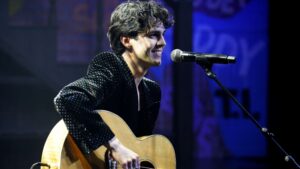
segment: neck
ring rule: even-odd
[[[122,56],[127,64],[131,72],[136,80],[135,81],[139,83],[143,76],[147,73],[148,69],[149,68],[145,68],[142,63],[139,62],[137,58],[133,56],[134,55],[128,52],[124,52],[122,55]]]

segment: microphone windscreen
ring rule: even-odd
[[[179,49],[174,49],[171,53],[171,60],[174,62],[180,62],[181,60],[181,55],[182,51]]]

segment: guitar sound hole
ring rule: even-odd
[[[146,168],[155,169],[154,167],[150,162],[146,161],[142,161],[140,164],[141,168],[144,168],[142,167]]]

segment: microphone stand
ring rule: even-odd
[[[243,105],[234,97],[231,93],[217,78],[215,73],[213,73],[211,69],[213,64],[212,63],[208,61],[205,62],[201,61],[203,62],[198,61],[200,62],[195,62],[199,65],[205,70],[207,76],[215,81],[222,89],[234,102],[242,111],[255,125],[262,133],[264,136],[271,140],[284,155],[284,160],[287,162],[292,161],[294,165],[298,168],[300,168],[300,166],[294,158],[285,151],[285,150],[274,137],[274,134],[267,129],[266,127],[262,127],[258,122]]]

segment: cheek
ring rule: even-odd
[[[147,48],[148,45],[144,43],[139,43],[135,45],[135,51],[139,53],[142,53],[148,50],[148,46]]]
[[[148,38],[143,38],[139,39],[139,41],[136,41],[133,46],[134,49],[137,53],[142,54],[148,53],[152,51],[151,50],[155,47],[155,43],[157,43],[155,41]]]
[[[142,38],[142,43],[144,47],[148,49],[148,50],[154,47],[156,43],[156,41],[152,39],[146,38],[146,36],[143,40]]]
[[[149,53],[152,49],[153,48],[151,43],[147,42],[143,42],[141,43],[137,46],[136,51],[140,52],[138,53],[144,53],[142,54]]]

